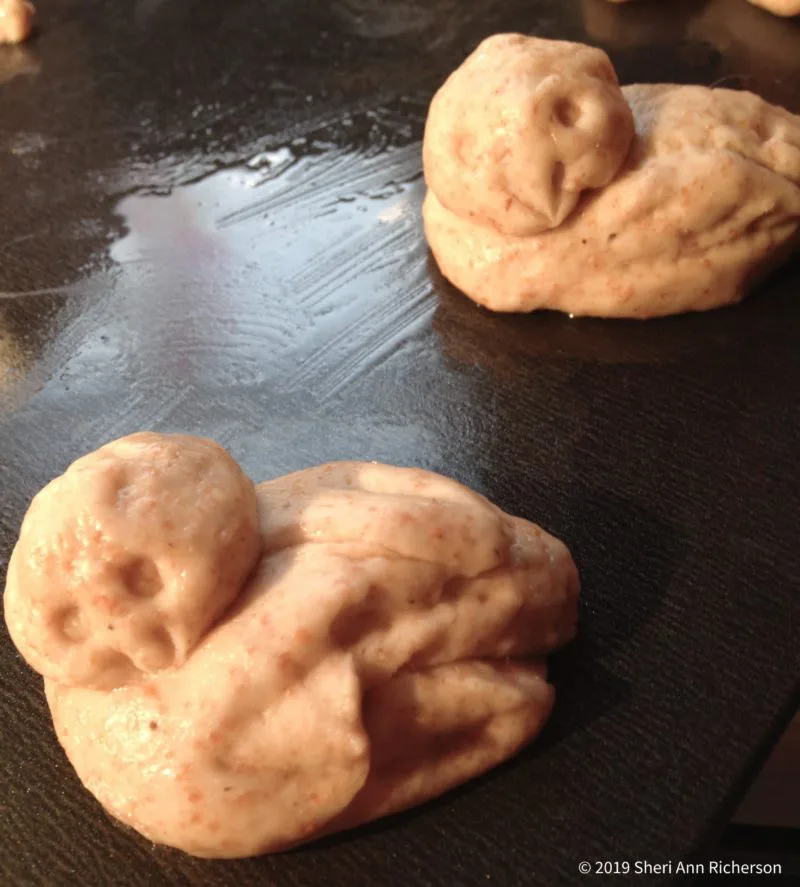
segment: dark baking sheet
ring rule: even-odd
[[[215,436],[258,480],[327,460],[353,458],[416,465],[448,473],[557,534],[571,544],[585,581],[582,637],[554,664],[560,702],[542,741],[506,766],[431,805],[308,849],[242,862],[203,862],[158,848],[112,824],[80,785],[55,743],[37,678],[22,663],[2,629],[0,645],[0,882],[4,885],[349,885],[560,885],[603,880],[578,875],[578,862],[701,859],[798,701],[800,614],[797,457],[800,452],[800,268],[796,259],[738,308],[642,324],[488,315],[443,284],[429,260],[417,215],[422,194],[419,143],[428,100],[440,81],[484,35],[506,29],[585,40],[609,48],[622,79],[743,84],[800,112],[800,30],[738,2],[607,5],[602,1],[374,0],[239,2],[40,0],[40,36],[23,49],[0,49],[0,549],[3,571],[29,498],[74,458],[116,436],[147,427]],[[663,876],[614,876],[615,883],[665,883]]]

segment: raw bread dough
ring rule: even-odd
[[[25,41],[29,36],[32,30],[35,11],[33,5],[27,0],[0,0],[0,44],[7,43],[19,43]]]
[[[444,84],[430,106],[423,153],[428,192],[423,209],[426,235],[444,276],[477,302],[496,311],[558,310],[577,315],[649,317],[713,308],[741,300],[748,286],[797,248],[800,225],[800,118],[749,93],[693,86],[635,85],[620,88],[607,75],[611,64],[601,51],[519,35],[497,35],[486,40]],[[540,226],[541,207],[555,208]],[[559,83],[557,102],[551,98],[552,82]]]
[[[45,687],[58,738],[84,784],[111,814],[149,838],[201,856],[236,857],[274,851],[420,803],[498,764],[538,734],[554,704],[542,657],[574,637],[580,582],[567,547],[532,523],[510,516],[460,484],[429,472],[377,464],[335,463],[289,475],[257,486],[261,553],[256,569],[226,613],[211,626],[205,588],[197,599],[206,631],[182,664],[163,670],[138,669],[111,692],[46,678]],[[135,539],[133,553],[161,566],[164,550],[163,523],[186,503],[195,502],[200,511],[185,540],[178,533],[171,539],[183,555],[214,556],[221,524],[249,525],[249,499],[241,502],[246,517],[233,514],[232,495],[241,492],[221,455],[216,470],[224,480],[219,508],[205,505],[216,493],[204,473],[187,475],[179,469],[184,447],[192,464],[201,445],[186,438],[160,438],[162,448],[176,454],[176,461],[141,459],[134,477],[149,476],[149,487],[132,486],[128,500],[104,497],[102,526],[111,527],[114,540]],[[14,559],[31,565],[22,587],[19,565],[10,581],[13,594],[31,610],[44,606],[45,561],[35,553],[57,548],[67,526],[93,525],[96,486],[107,490],[112,465],[132,471],[125,439],[82,459],[84,475],[99,472],[106,480],[87,487],[64,484],[76,467],[42,493],[26,519]],[[86,566],[74,565],[76,578],[88,569],[90,597],[100,576],[87,561],[93,551],[103,563],[106,548],[86,545]],[[62,663],[66,648],[41,635],[47,663]],[[38,669],[44,658],[31,656],[30,633],[20,649]],[[53,509],[54,525],[40,516],[43,499]],[[25,606],[14,604],[11,622],[20,621]],[[103,634],[103,625],[93,625],[89,643]]]

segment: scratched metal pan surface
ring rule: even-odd
[[[739,2],[642,2],[624,7],[572,0],[289,0],[136,0],[39,0],[39,35],[25,47],[0,51],[0,579],[30,497],[74,458],[115,437],[140,429],[177,430],[218,438],[257,481],[333,459],[379,460],[443,471],[564,538],[574,551],[584,580],[581,638],[556,660],[557,710],[541,741],[505,766],[430,805],[315,846],[268,858],[229,862],[200,861],[150,844],[114,824],[83,789],[56,744],[38,678],[22,663],[3,628],[0,643],[0,883],[14,887],[201,885],[404,887],[575,885],[580,861],[702,859],[798,701],[800,611],[797,458],[800,451],[800,268],[796,260],[768,280],[749,301],[733,309],[648,323],[491,316],[448,287],[436,273],[422,236],[420,140],[428,101],[443,77],[487,34],[505,29],[584,40],[608,49],[624,82],[665,80],[745,86],[800,112],[800,30]],[[632,875],[616,883],[665,883],[665,878]]]

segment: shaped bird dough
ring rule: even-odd
[[[696,86],[636,85],[619,88],[608,58],[599,49],[512,34],[489,37],[449,78],[433,99],[426,127],[423,155],[428,191],[423,208],[426,236],[443,275],[475,301],[493,310],[523,312],[549,308],[572,314],[645,318],[713,308],[741,300],[749,286],[797,248],[800,225],[800,118],[751,94]]]
[[[542,657],[574,637],[579,579],[567,548],[537,526],[507,514],[454,481],[428,472],[376,464],[336,463],[307,470],[258,485],[259,546],[254,573],[250,537],[253,501],[244,478],[221,448],[188,438],[137,434],[86,456],[39,494],[24,522],[6,592],[6,617],[13,637],[31,665],[47,672],[45,687],[57,735],[81,780],[111,814],[151,839],[201,856],[236,857],[275,851],[412,806],[471,778],[504,760],[539,733],[554,703]],[[128,657],[136,666],[120,673],[115,661],[80,653],[95,669],[74,667],[68,645],[57,637],[66,600],[84,613],[89,632],[80,645]],[[161,585],[144,596],[119,577],[127,539],[131,557],[156,565]],[[107,597],[113,587],[127,640],[113,645],[96,611],[95,592]],[[158,613],[179,654],[170,662],[139,654]],[[235,574],[241,585],[232,601],[229,587]],[[220,614],[214,584],[229,608]],[[76,535],[81,556],[69,560]],[[198,617],[192,620],[188,604],[197,601]]]

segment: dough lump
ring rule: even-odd
[[[33,29],[34,7],[28,0],[0,0],[0,45],[6,43],[19,43],[25,41]]]
[[[442,87],[430,106],[423,154],[428,191],[423,210],[427,238],[443,275],[475,301],[495,311],[561,310],[570,314],[645,318],[713,308],[741,300],[749,286],[797,248],[800,225],[800,118],[751,94],[696,86],[636,85],[619,88],[611,79],[587,101],[585,83],[609,67],[573,44],[556,44],[572,63],[559,63],[560,101],[568,102],[569,113],[547,106],[551,121],[538,113],[538,94],[529,84],[539,82],[555,54],[553,42],[519,35],[499,35],[487,39]],[[553,213],[547,226],[521,225],[516,197],[522,188],[528,205],[568,207]],[[557,150],[560,165],[544,186],[538,159]],[[462,142],[493,146],[496,134],[503,149],[471,155],[457,149]],[[482,82],[487,102],[474,104],[475,81]],[[504,181],[508,221],[497,188],[486,183]],[[507,113],[520,125],[512,127],[505,122]]]
[[[237,857],[275,851],[415,805],[473,777],[506,759],[539,733],[553,706],[554,690],[546,681],[545,655],[571,640],[576,630],[579,579],[567,547],[535,525],[509,515],[460,484],[429,472],[370,463],[333,463],[269,481],[256,487],[260,531],[258,564],[226,611],[211,625],[204,592],[197,596],[205,632],[183,661],[165,670],[140,671],[111,692],[46,677],[45,688],[57,735],[83,783],[112,815],[150,839],[202,857]],[[161,525],[175,511],[173,496],[202,508],[181,546],[188,551],[201,526],[205,540],[218,538],[220,506],[201,507],[215,492],[200,472],[180,477],[171,463],[140,458],[136,476],[153,472],[151,483],[119,511],[115,532],[139,534],[139,510],[147,508],[155,528],[149,543],[162,552]],[[50,551],[62,530],[81,521],[85,502],[67,487],[51,489],[46,499],[63,516],[61,524],[27,521],[18,549],[26,553],[37,544]],[[53,592],[42,586],[43,573],[26,576],[24,602],[33,611]],[[241,497],[242,518],[225,508],[226,523],[249,526],[251,500]],[[176,458],[211,444],[171,437]],[[61,663],[68,651],[46,637],[50,663]],[[123,440],[104,448],[110,461],[132,444]],[[20,650],[37,669],[43,658],[30,656],[30,644]],[[90,584],[105,590],[101,573],[90,573]],[[231,485],[217,497],[231,503]],[[90,468],[103,449],[82,461]],[[106,557],[98,538],[98,563]],[[191,548],[201,558],[206,545]]]

